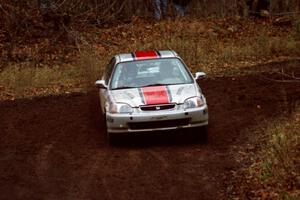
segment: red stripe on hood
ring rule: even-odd
[[[156,51],[138,51],[134,53],[135,57],[137,60],[144,59],[158,58],[159,57]]]
[[[142,88],[141,87],[145,102],[146,105],[160,104],[163,104],[170,103],[170,100],[168,94],[167,87],[165,86],[154,86],[152,87],[146,87]]]

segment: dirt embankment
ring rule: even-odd
[[[141,137],[128,137],[120,146],[110,147],[106,144],[102,123],[99,113],[96,91],[87,94],[74,94],[67,96],[59,96],[0,103],[0,199],[226,199],[226,189],[230,180],[229,172],[239,167],[229,149],[234,145],[242,145],[251,132],[245,130],[258,124],[263,120],[267,120],[291,113],[300,100],[300,83],[296,81],[285,81],[286,76],[282,76],[277,73],[248,73],[248,75],[213,79],[209,78],[201,80],[200,84],[208,99],[210,116],[210,127],[209,140],[207,144],[202,144],[194,140],[192,136],[187,136],[183,130],[167,133],[162,132]],[[288,66],[285,72],[294,72],[296,76],[300,76],[299,61],[289,65],[281,64],[265,67],[271,69]]]

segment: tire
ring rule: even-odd
[[[103,122],[103,126],[105,131],[106,139],[108,143],[109,146],[112,146],[115,142],[115,134],[113,133],[108,132],[107,128],[106,115],[107,114],[103,113],[103,117],[104,121]]]
[[[208,139],[208,126],[200,126],[202,127],[197,127],[193,129],[193,132],[194,138],[198,141],[196,142],[207,143]]]
[[[109,145],[112,146],[116,144],[116,139],[117,141],[116,134],[114,133],[107,132],[107,140]]]
[[[203,126],[199,128],[200,130],[200,138],[199,138],[203,143],[207,143],[208,141],[208,126],[206,125],[207,126]]]

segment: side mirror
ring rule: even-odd
[[[107,89],[107,87],[104,80],[98,80],[95,82],[95,86],[100,89]]]
[[[206,73],[202,72],[196,72],[195,75],[195,80],[197,80],[202,77],[205,77],[206,75]]]

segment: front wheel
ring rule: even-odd
[[[116,134],[115,133],[107,132],[107,140],[109,145],[111,146],[115,144],[117,137],[116,139]]]
[[[208,139],[208,126],[206,126],[208,125],[204,126],[193,128],[193,133],[197,140],[201,142],[202,143],[207,143]]]
[[[104,123],[103,121],[104,128],[106,135],[106,139],[109,145],[112,146],[114,143],[116,139],[114,138],[116,137],[114,133],[108,132],[107,128],[107,124],[106,115],[104,112],[103,115]]]

